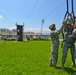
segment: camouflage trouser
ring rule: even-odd
[[[75,48],[75,53],[74,51],[75,59],[75,67],[76,65],[76,45]]]
[[[75,54],[75,60],[76,58],[76,41],[75,44],[75,51],[74,56]]]
[[[71,53],[72,57],[73,64],[75,64],[75,59],[74,61],[75,57],[75,53],[74,55],[75,49],[75,45],[74,44],[70,44],[64,43],[62,53],[62,66],[63,68],[66,60],[68,49],[70,48]]]
[[[51,51],[52,55],[51,53],[50,63],[51,65],[56,66],[58,59],[58,49],[59,45],[54,46],[56,45],[52,46],[51,50],[52,52]]]

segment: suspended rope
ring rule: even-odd
[[[73,0],[71,0],[72,6],[72,12],[71,13],[73,17],[73,24],[75,24],[75,19],[74,15],[75,17],[74,10],[74,4]]]
[[[65,22],[67,22],[69,17],[70,17],[70,19],[72,22],[71,23],[75,24],[74,11],[73,7],[74,9],[73,4],[73,0],[71,0],[71,4],[72,10],[70,15],[69,11],[69,7],[68,0],[66,0],[67,8],[67,10],[64,17],[63,22],[67,21]],[[62,32],[63,40],[64,38],[64,27]]]
[[[70,15],[69,8],[68,0],[66,0],[67,6],[67,10],[64,17],[63,22],[70,16],[72,21],[73,21],[73,24],[75,22],[74,17],[75,16],[74,14],[74,10],[73,7],[74,9],[73,4],[73,0],[71,0],[71,4],[72,10]]]

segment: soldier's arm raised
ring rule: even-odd
[[[66,25],[66,21],[64,22],[62,22],[62,24],[59,30],[59,35],[61,33]]]

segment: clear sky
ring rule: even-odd
[[[55,23],[58,30],[59,28],[60,27],[64,17],[66,10],[66,0],[0,0],[0,28],[10,28],[8,29],[16,28],[16,24],[15,26],[16,22],[17,22],[17,23],[22,25],[24,21],[25,26],[24,27],[24,31],[28,32],[28,31],[32,32],[31,31],[37,32],[41,32],[41,23],[43,18],[45,21],[43,27],[43,33],[48,32],[49,32],[49,25],[53,23]],[[74,11],[76,16],[76,9],[75,11],[76,5],[76,0],[74,0]],[[69,0],[69,10],[71,13],[71,7],[70,3],[71,5],[71,0]]]

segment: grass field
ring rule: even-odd
[[[71,60],[70,50],[68,53],[67,59],[65,65],[65,69],[63,70],[61,70],[61,64],[62,50],[60,46],[59,50],[59,54],[58,65],[57,63],[58,68],[49,67],[49,60],[51,51],[50,48],[50,44],[51,46],[50,42],[52,41],[35,41],[19,42],[2,42],[1,40],[0,45],[0,75],[76,75],[76,69],[71,66],[72,61]]]

